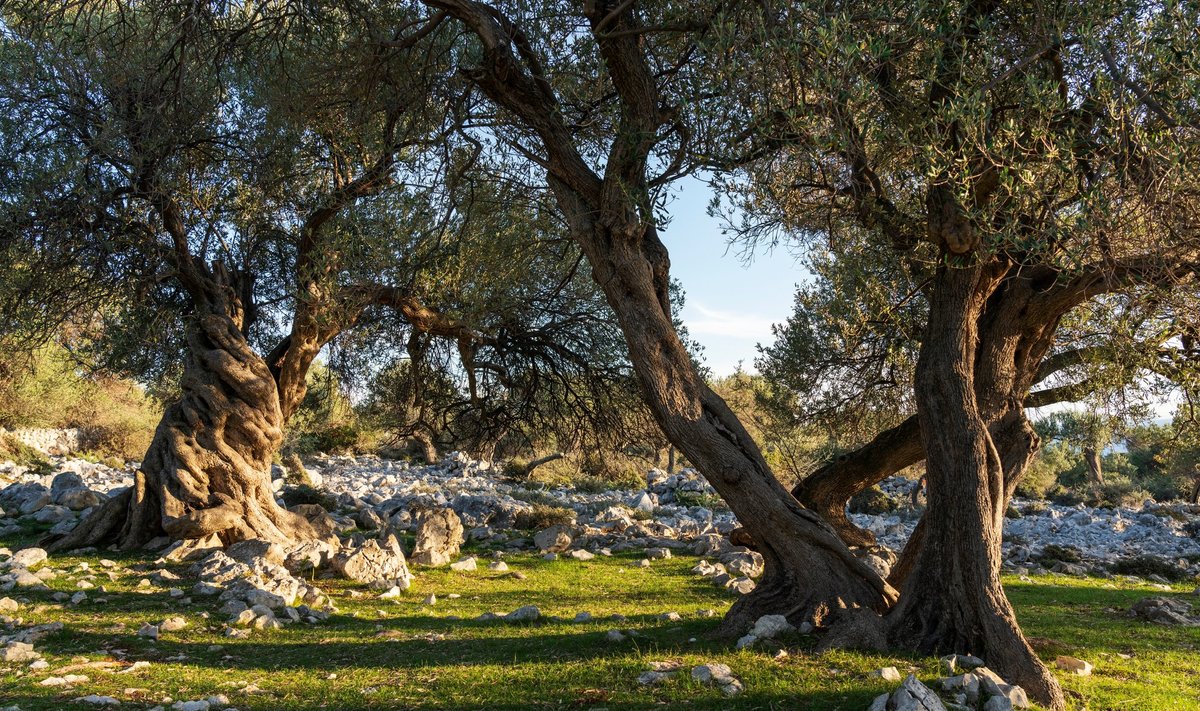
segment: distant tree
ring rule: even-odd
[[[1095,412],[1066,411],[1053,414],[1038,422],[1038,430],[1042,438],[1060,441],[1072,448],[1082,457],[1086,468],[1089,486],[1101,488],[1105,484],[1101,457],[1104,450],[1116,440],[1119,421],[1112,417]]]

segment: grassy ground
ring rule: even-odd
[[[239,709],[612,709],[682,707],[710,709],[865,709],[874,696],[895,686],[867,676],[870,671],[889,664],[927,679],[937,675],[935,659],[856,653],[813,654],[813,638],[786,639],[788,656],[775,660],[773,651],[736,651],[707,637],[720,620],[700,614],[707,609],[723,614],[732,598],[689,572],[696,559],[683,556],[638,569],[634,556],[546,562],[529,555],[506,559],[525,579],[483,569],[475,572],[423,571],[411,590],[398,602],[348,596],[355,587],[333,579],[318,582],[336,601],[341,611],[323,625],[294,625],[279,631],[254,631],[247,640],[226,639],[216,600],[200,598],[184,608],[170,601],[165,587],[136,588],[154,566],[149,558],[107,556],[119,562],[116,580],[98,579],[108,592],[87,591],[93,599],[76,606],[51,601],[53,591],[77,592],[78,573],[50,580],[51,591],[21,594],[31,601],[18,613],[27,624],[60,621],[65,628],[35,645],[52,666],[33,672],[24,664],[0,665],[0,707],[16,703],[22,710],[66,708],[69,701],[88,694],[114,695],[127,709],[223,694]],[[1168,593],[1144,585],[1048,576],[1030,583],[1008,580],[1008,590],[1026,630],[1046,660],[1065,652],[1097,664],[1093,677],[1060,676],[1076,709],[1200,709],[1200,629],[1169,628],[1131,621],[1124,612],[1132,602],[1149,594],[1173,594],[1198,602],[1183,585]],[[714,661],[729,664],[747,690],[734,700],[688,679],[689,666]],[[474,621],[483,611],[507,612],[529,603],[565,620],[518,624]],[[640,686],[635,679],[655,661],[682,660],[685,672],[659,687]],[[156,623],[170,614],[183,614],[189,625],[154,642],[135,636],[142,622]],[[38,686],[44,677],[67,674],[85,674],[90,680],[68,689]],[[52,561],[60,569],[86,562],[96,570],[100,556]],[[610,629],[632,629],[636,635],[616,644],[604,639]],[[122,674],[115,671],[141,659],[152,663],[148,668]],[[593,614],[594,622],[569,621],[581,610]],[[420,603],[431,592],[440,598],[432,608]],[[679,612],[682,621],[660,619],[665,612]],[[605,619],[617,613],[627,621]]]

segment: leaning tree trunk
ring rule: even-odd
[[[276,384],[265,362],[252,351],[228,309],[200,305],[187,326],[188,353],[181,384],[182,398],[166,409],[132,487],[101,505],[72,532],[45,543],[53,551],[110,543],[125,549],[140,546],[155,538],[192,539],[215,534],[226,544],[255,537],[285,544],[318,536],[305,519],[278,506],[271,490],[271,461],[282,440],[282,418]]]
[[[723,400],[710,390],[700,377],[673,326],[667,293],[669,260],[653,226],[634,218],[627,222],[598,223],[589,211],[572,204],[571,194],[560,190],[558,195],[572,217],[573,233],[588,255],[596,282],[602,287],[624,333],[647,404],[665,435],[714,487],[752,537],[765,562],[765,572],[755,589],[732,605],[720,633],[739,636],[763,614],[784,614],[793,622],[827,623],[843,608],[867,608],[882,612],[895,600],[896,592],[855,556],[819,516],[801,506],[775,478],[754,441]]]
[[[942,266],[930,305],[929,325],[918,360],[915,383],[916,400],[927,457],[928,501],[922,543],[898,602],[887,618],[891,643],[925,653],[972,653],[984,658],[989,666],[1010,682],[1021,685],[1035,699],[1058,710],[1065,706],[1062,690],[1024,638],[1000,582],[1001,527],[1006,499],[1003,462],[979,408],[974,387],[975,354],[978,336],[977,318],[996,278],[982,267],[958,268]]]

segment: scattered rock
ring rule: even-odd
[[[1148,621],[1163,625],[1200,626],[1200,619],[1191,616],[1191,606],[1185,602],[1175,599],[1160,597],[1148,597],[1140,600],[1133,605],[1130,610],[1130,615]]]
[[[412,576],[408,568],[403,551],[394,535],[388,535],[382,544],[375,540],[367,540],[356,548],[344,548],[332,559],[331,564],[334,569],[346,577],[357,582],[373,583],[385,581],[405,589],[411,586]]]
[[[1079,676],[1086,676],[1090,675],[1094,667],[1091,663],[1071,656],[1060,655],[1056,658],[1055,663],[1058,668],[1068,671]]]
[[[523,606],[512,612],[504,616],[505,620],[511,622],[520,622],[535,621],[540,618],[540,610],[535,606]]]
[[[16,552],[7,563],[10,568],[22,568],[27,569],[43,562],[47,560],[48,556],[47,552],[43,549],[35,547],[30,547]]]
[[[569,526],[559,524],[542,530],[535,534],[533,540],[536,547],[543,553],[560,553],[566,551],[573,542]]]
[[[477,568],[477,561],[475,557],[466,557],[450,565],[451,570],[459,572],[466,572],[475,571]]]
[[[459,516],[450,508],[423,511],[418,518],[415,547],[411,559],[414,564],[433,566],[447,565],[459,555],[460,546],[464,542],[463,527]]]
[[[754,625],[749,634],[760,639],[773,639],[780,635],[795,631],[795,629],[788,621],[784,615],[766,615],[759,618]],[[895,680],[899,681],[899,677]]]

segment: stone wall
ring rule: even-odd
[[[6,434],[13,437],[22,443],[44,454],[68,454],[87,449],[93,442],[93,437],[88,430],[79,428],[61,429],[37,428],[20,428],[13,430],[6,430],[0,426],[0,435]]]

